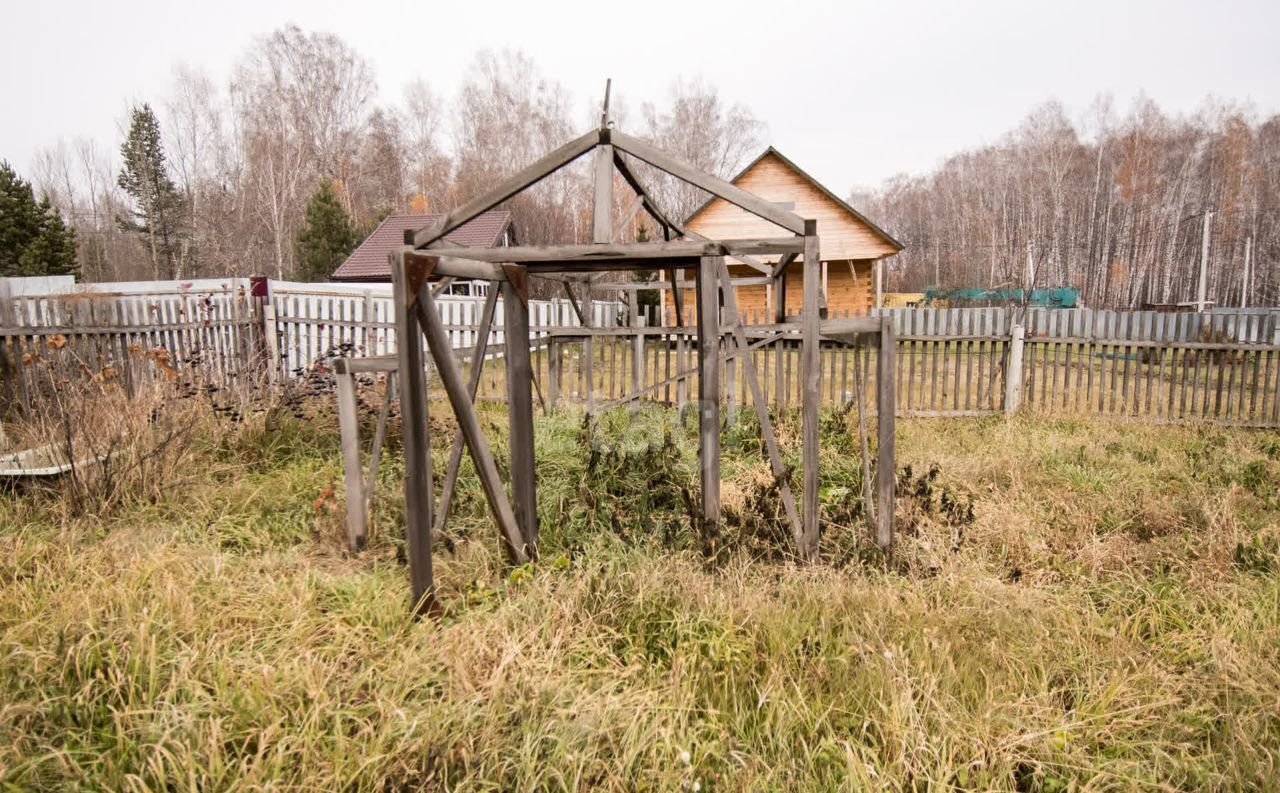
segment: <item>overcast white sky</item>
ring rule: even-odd
[[[9,0],[4,9],[3,72],[0,76],[0,156],[29,176],[36,150],[61,138],[93,137],[114,153],[129,101],[162,101],[170,85],[172,64],[180,60],[202,66],[221,83],[252,39],[287,23],[338,34],[374,64],[382,101],[398,101],[405,83],[420,75],[444,96],[450,96],[477,50],[520,47],[570,91],[585,127],[589,97],[598,96],[607,76],[635,110],[643,100],[662,98],[673,77],[701,75],[731,101],[744,102],[768,125],[767,139],[838,193],[875,184],[898,172],[924,172],[955,151],[995,140],[1044,100],[1055,98],[1080,115],[1097,93],[1111,93],[1121,111],[1142,91],[1170,112],[1192,112],[1208,94],[1252,104],[1260,114],[1280,111],[1280,2],[1273,0],[1214,2],[1095,0],[1032,2],[755,2],[499,2],[495,0],[403,3],[308,0],[77,2]]]

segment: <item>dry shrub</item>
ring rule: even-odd
[[[209,397],[211,380],[206,373],[191,368],[181,377],[164,350],[132,349],[128,382],[118,365],[92,366],[69,348],[49,347],[44,356],[26,361],[28,406],[9,427],[10,445],[18,449],[40,449],[37,464],[70,465],[62,475],[18,481],[21,488],[51,490],[65,518],[105,514],[124,503],[158,501],[167,492],[208,474],[195,461],[201,429],[211,426],[220,407]]]

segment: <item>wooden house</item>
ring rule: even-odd
[[[883,259],[903,250],[903,245],[771,146],[732,179],[733,184],[808,219],[817,220],[824,305],[829,316],[857,315],[876,305],[879,270]],[[713,198],[693,213],[684,226],[689,230],[713,239],[750,238],[776,236],[778,227],[719,198]],[[775,297],[772,285],[752,285],[736,287],[737,300],[746,322],[771,323],[775,308]],[[785,310],[787,315],[799,315],[802,303],[803,265],[797,260],[786,271]],[[730,274],[735,278],[759,277],[761,273],[745,264],[730,259]],[[691,323],[694,300],[692,289],[684,292],[685,321]],[[674,321],[669,291],[663,291],[664,317]],[[776,257],[757,257],[760,263],[775,264]]]

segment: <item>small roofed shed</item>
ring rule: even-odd
[[[730,183],[804,218],[816,220],[818,226],[824,307],[830,316],[857,315],[876,305],[875,276],[882,260],[903,250],[902,244],[771,146],[734,177]],[[716,196],[693,213],[684,225],[688,230],[710,239],[761,237],[777,231],[771,223]],[[770,322],[775,315],[775,288],[769,284],[736,286],[737,301],[746,321]],[[803,262],[796,260],[787,267],[784,286],[786,315],[798,315],[802,307]],[[758,278],[761,273],[743,263],[730,261],[730,275],[735,278]],[[778,263],[779,256],[759,256],[756,261],[772,265]],[[664,315],[670,307],[670,296],[663,291]],[[684,306],[692,305],[692,290],[685,291]]]
[[[445,217],[443,213],[425,214],[393,214],[384,219],[332,274],[329,280],[353,282],[391,282],[391,275],[388,254],[400,250],[403,243],[405,232],[435,225]],[[500,247],[516,244],[511,212],[504,210],[488,210],[444,236],[445,240],[456,245],[479,248]]]

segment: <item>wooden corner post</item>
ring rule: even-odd
[[[527,277],[512,279],[514,264],[508,271],[508,281],[501,283],[504,320],[504,339],[509,423],[511,492],[516,523],[521,529],[530,555],[536,557],[538,537],[532,394],[532,373],[530,353]]]
[[[819,389],[820,381],[819,348],[819,329],[821,295],[819,251],[815,220],[805,220],[803,286],[802,340],[801,348],[802,400],[803,503],[802,508],[803,539],[802,558],[812,561],[817,557],[819,541]]]
[[[718,270],[722,261],[721,257],[702,257],[696,276],[698,364],[699,451],[701,496],[700,535],[704,553],[710,556],[718,552],[720,511],[720,381],[719,374],[720,354]]]
[[[392,275],[401,409],[401,431],[405,470],[404,482],[406,543],[413,608],[417,614],[429,613],[435,608],[431,540],[433,496],[430,450],[428,434],[428,411],[422,331],[414,309],[426,275],[409,277],[403,251],[389,254]]]
[[[878,436],[876,477],[878,507],[876,511],[876,541],[879,547],[887,551],[891,549],[894,541],[895,491],[896,470],[895,451],[896,395],[896,336],[891,316],[881,316],[877,373],[877,414]]]

